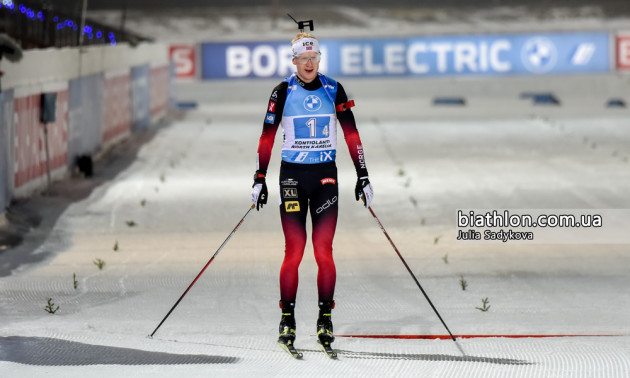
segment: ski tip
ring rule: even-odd
[[[278,342],[281,348],[294,358],[297,359],[302,359],[303,355],[302,353],[297,351],[291,342],[286,343],[279,340]]]

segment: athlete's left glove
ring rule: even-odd
[[[258,211],[263,205],[267,203],[268,192],[265,180],[265,174],[256,173],[254,177],[254,183],[252,187],[252,201]]]
[[[374,196],[374,192],[369,180],[368,175],[363,177],[359,177],[356,184],[355,189],[355,197],[357,201],[361,198],[364,202],[365,208],[369,207],[371,203]]]

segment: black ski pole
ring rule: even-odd
[[[439,313],[427,294],[408,265],[399,251],[385,229],[379,219],[374,212],[371,207],[368,207],[369,210],[390,243],[409,273],[434,311],[456,345],[462,355],[467,356],[451,332]]]
[[[251,210],[255,208],[254,203],[251,206],[236,226],[217,250],[203,268],[192,282],[177,301],[162,320],[155,329],[148,337],[152,338],[153,336],[174,310],[193,286],[226,244],[241,225]]]

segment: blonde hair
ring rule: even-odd
[[[312,38],[318,40],[315,36],[309,33],[303,32],[301,32],[296,35],[296,36],[291,42],[291,44],[295,43],[298,40],[304,38]]]

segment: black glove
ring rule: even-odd
[[[260,174],[256,174],[254,178],[254,183],[252,187],[252,201],[256,208],[258,212],[261,207],[267,203],[268,192],[264,175]]]
[[[368,176],[359,177],[356,184],[355,189],[355,198],[357,201],[361,198],[363,199],[365,207],[369,207],[372,201],[374,194],[373,189],[370,183]]]

